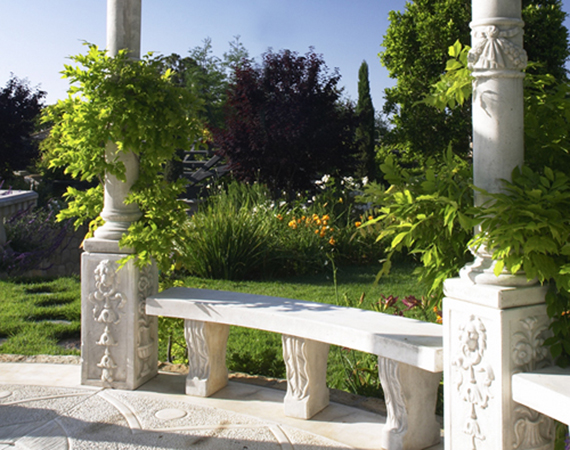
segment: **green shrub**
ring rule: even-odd
[[[5,245],[0,245],[0,272],[5,272],[12,276],[17,276],[29,270],[37,268],[55,252],[62,248],[65,244],[67,233],[71,226],[70,220],[63,223],[57,223],[56,216],[61,208],[57,202],[52,201],[45,208],[27,209],[18,212],[7,220],[5,225],[7,240]]]
[[[429,158],[421,175],[414,175],[399,166],[392,157],[388,157],[381,167],[385,178],[392,185],[387,189],[374,183],[366,187],[362,200],[371,202],[377,209],[374,218],[366,222],[362,226],[381,225],[381,230],[377,239],[389,241],[386,260],[379,277],[389,272],[394,254],[405,249],[421,261],[422,265],[416,269],[418,280],[424,288],[424,295],[433,299],[431,307],[441,301],[444,281],[448,278],[456,276],[460,269],[470,258],[467,244],[471,238],[474,222],[469,215],[473,201],[471,181],[471,168],[467,163],[448,150],[441,164]]]
[[[268,260],[271,256],[273,247],[271,232],[271,223],[274,219],[273,210],[269,208],[259,186],[248,186],[235,182],[211,198],[187,223],[182,260],[183,267],[192,274],[205,278],[240,279],[256,278],[263,274]]]
[[[536,278],[541,283],[549,283],[550,287],[546,299],[548,315],[554,320],[550,327],[554,335],[544,343],[550,347],[551,353],[560,366],[570,366],[570,187],[570,178],[562,172],[554,172],[547,167],[543,175],[524,166],[521,170],[517,168],[512,172],[512,182],[504,181],[505,193],[495,194],[483,193],[491,199],[478,213],[478,217],[481,222],[481,231],[473,240],[471,244],[475,246],[484,244],[493,251],[493,257],[497,262],[494,270],[497,275],[505,268],[513,274],[522,269],[529,280]]]

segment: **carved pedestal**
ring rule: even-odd
[[[119,270],[118,261],[127,255],[115,253],[94,253],[88,251],[82,255],[81,279],[82,285],[82,319],[81,326],[82,342],[81,346],[82,360],[82,384],[133,390],[157,374],[158,338],[156,317],[147,316],[145,312],[145,297],[157,293],[158,281],[156,266],[148,266],[139,270],[131,261]]]
[[[459,450],[544,450],[553,448],[552,420],[512,401],[511,378],[514,373],[530,371],[551,364],[548,349],[541,345],[549,334],[548,328],[549,322],[544,304],[545,288],[540,286],[524,287],[510,287],[472,284],[462,279],[446,280],[443,317],[444,329],[445,448]]]
[[[190,320],[185,320],[185,326],[184,331],[188,349],[189,371],[186,381],[186,394],[195,396],[208,397],[227,385],[228,375],[226,364],[226,348],[229,331],[228,325]]]
[[[390,450],[418,450],[437,444],[440,440],[440,425],[436,420],[435,411],[437,399],[438,388],[441,378],[441,373],[428,372],[406,364],[379,357],[379,375],[383,390],[387,409],[387,420],[381,436],[381,447]]]
[[[283,353],[287,374],[287,391],[284,401],[284,412],[286,416],[304,419],[309,419],[326,407],[329,403],[329,391],[326,385],[326,375],[329,344],[291,336],[282,335]]]

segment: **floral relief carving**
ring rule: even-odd
[[[151,325],[150,320],[146,313],[146,298],[155,292],[154,279],[152,271],[152,266],[148,265],[140,269],[138,288],[138,321],[137,344],[137,354],[140,359],[140,377],[144,377],[152,371],[150,363],[154,341],[151,335]]]
[[[385,429],[389,432],[402,435],[406,433],[408,429],[408,416],[402,392],[399,375],[399,363],[388,358],[378,357],[379,367],[379,376],[384,393],[387,412],[386,426]]]
[[[545,317],[541,320],[537,317],[529,317],[522,319],[518,322],[522,330],[513,334],[512,343],[513,341],[512,355],[514,366],[514,373],[531,371],[551,365],[551,360],[549,350],[543,345],[548,335],[548,322]]]
[[[483,70],[496,69],[503,70],[507,69],[516,70],[525,70],[528,60],[526,51],[521,47],[515,44],[509,40],[523,31],[520,27],[516,27],[502,31],[498,26],[491,25],[476,29],[472,32],[474,40],[477,42],[468,54],[468,65],[471,70]]]
[[[549,333],[548,328],[548,320],[544,317],[528,317],[518,321],[518,325],[521,330],[513,334],[512,341],[512,349],[513,373],[533,371],[548,366],[552,363],[549,351],[543,344]],[[514,410],[513,418],[514,428],[514,438],[513,449],[517,450],[546,449],[551,447],[554,434],[554,423],[552,419],[522,405],[518,405]]]
[[[306,340],[290,336],[282,335],[284,359],[286,367],[288,386],[288,390],[294,399],[301,400],[307,397],[309,393],[309,376],[307,368]]]
[[[118,267],[115,262],[105,259],[100,262],[97,266],[94,273],[95,281],[95,292],[89,294],[88,300],[94,304],[93,311],[93,316],[96,322],[105,324],[104,332],[100,336],[96,344],[105,348],[104,354],[97,366],[102,369],[101,378],[103,382],[110,383],[115,380],[115,370],[117,366],[110,352],[110,348],[119,344],[113,335],[111,328],[116,325],[121,321],[121,312],[126,302],[126,298],[118,290],[117,272]]]
[[[478,411],[486,409],[492,396],[490,387],[495,378],[492,368],[485,360],[485,352],[487,348],[487,339],[486,328],[480,318],[470,315],[468,322],[459,326],[459,348],[452,360],[452,365],[454,369],[452,381],[454,386],[458,391],[460,398],[467,403],[470,411],[463,430],[471,439],[471,450],[476,450],[478,441],[482,441],[486,439],[478,421]]]
[[[209,378],[210,368],[209,353],[205,335],[205,329],[206,323],[204,322],[192,320],[185,320],[184,334],[187,343],[189,363],[189,376],[195,378],[202,380],[206,380]]]

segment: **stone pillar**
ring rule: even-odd
[[[513,373],[531,370],[550,364],[548,350],[541,346],[548,334],[548,319],[544,302],[546,288],[528,282],[523,274],[512,275],[505,272],[498,277],[493,274],[494,263],[489,252],[484,248],[475,252],[475,261],[462,269],[459,278],[447,280],[444,288],[445,296],[443,304],[444,346],[445,448],[459,450],[508,450],[548,449],[553,447],[551,421],[512,401],[511,378]],[[472,47],[468,60],[475,79],[473,93],[473,165],[475,185],[493,193],[501,192],[501,179],[510,179],[512,170],[523,163],[524,149],[523,71],[528,60],[523,47],[523,26],[520,0],[473,0]],[[476,193],[475,204],[480,205],[486,200]]]
[[[157,269],[154,265],[139,269],[131,261],[119,270],[119,261],[132,253],[132,249],[119,248],[119,241],[132,223],[141,217],[137,205],[123,203],[138,176],[138,159],[133,153],[117,153],[117,146],[112,142],[107,142],[106,157],[109,161],[117,156],[126,167],[126,183],[106,173],[105,180],[104,206],[101,216],[106,223],[95,232],[94,238],[85,241],[81,272],[82,284],[82,384],[127,389],[134,389],[156,375],[158,346],[157,318],[147,316],[145,310],[145,297],[156,293],[158,289]],[[128,48],[131,58],[138,58],[140,54],[141,0],[108,0],[107,29],[107,48],[110,55],[114,57],[120,49]]]

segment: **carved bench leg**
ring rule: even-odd
[[[226,348],[229,331],[228,325],[190,320],[185,320],[184,332],[187,344],[189,363],[189,372],[186,381],[186,394],[195,396],[208,397],[227,385],[228,375],[226,365]]]
[[[431,373],[406,364],[379,357],[379,371],[380,379],[384,393],[387,410],[387,418],[381,439],[381,448],[388,450],[419,450],[432,446],[440,441],[440,426],[435,417],[435,410],[437,398],[437,391],[441,377],[441,373]]]
[[[287,374],[287,391],[284,401],[284,412],[286,416],[305,419],[309,419],[326,407],[329,403],[329,391],[326,385],[326,375],[329,344],[291,336],[282,335],[283,351]]]

